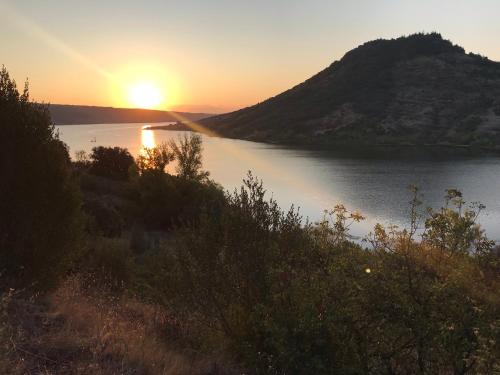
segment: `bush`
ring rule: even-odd
[[[138,181],[138,188],[140,197],[141,219],[148,230],[169,230],[183,223],[196,222],[198,218],[206,206],[215,206],[223,202],[224,196],[221,188],[216,184],[208,180],[204,182],[200,182],[196,180],[190,180],[166,174],[158,171],[151,170],[143,172]]]
[[[93,235],[101,235],[107,237],[117,237],[121,236],[125,224],[123,215],[109,201],[101,198],[95,198],[93,199],[86,199],[83,209],[89,217],[88,216],[87,231]]]
[[[136,162],[138,169],[141,173],[148,171],[153,171],[164,172],[165,168],[175,157],[173,151],[170,150],[168,144],[164,143],[152,148],[148,148],[146,147],[142,148],[140,155],[137,158]]]
[[[349,241],[348,229],[351,222],[362,220],[361,214],[349,213],[341,204],[327,214],[324,220],[314,225],[304,224],[296,211],[282,212],[273,200],[267,201],[262,184],[250,175],[242,189],[227,197],[217,213],[206,211],[195,225],[188,225],[177,232],[174,243],[165,244],[161,252],[148,263],[152,283],[160,301],[176,308],[179,314],[194,316],[212,330],[199,339],[212,347],[225,347],[244,362],[249,371],[259,374],[381,374],[494,373],[500,366],[499,323],[500,299],[497,292],[500,282],[493,274],[486,280],[483,254],[492,254],[491,244],[478,228],[470,211],[463,209],[460,192],[453,190],[447,192],[448,208],[429,214],[422,242],[414,241],[419,219],[417,194],[412,202],[411,225],[407,230],[377,225],[370,239],[372,247],[365,249]]]
[[[91,278],[88,280],[98,285],[102,285],[117,290],[123,289],[129,283],[133,277],[133,262],[132,253],[129,246],[129,242],[125,239],[112,239],[99,237],[95,237],[83,262],[83,267],[86,272],[89,273]]]
[[[173,152],[173,154],[178,163],[176,170],[179,177],[185,179],[189,179],[198,181],[202,181],[208,178],[209,174],[208,172],[202,170],[202,139],[200,135],[191,133],[189,136],[179,137],[178,144],[174,141],[170,141],[170,146]]]
[[[244,189],[226,197],[227,203],[217,208],[219,212],[204,211],[196,225],[189,225],[180,231],[175,245],[161,254],[155,263],[158,268],[154,272],[159,281],[158,286],[173,303],[177,302],[178,307],[199,315],[207,324],[227,337],[235,348],[245,344],[252,332],[251,319],[254,309],[269,300],[276,291],[274,282],[304,261],[302,253],[293,253],[298,249],[305,251],[310,244],[300,225],[301,221],[299,216],[294,210],[286,214],[282,213],[275,201],[267,202],[264,198],[265,192],[261,184],[250,175]]]
[[[375,267],[371,273],[374,284],[365,298],[369,301],[375,316],[385,317],[391,326],[380,331],[388,352],[392,352],[391,361],[398,364],[406,373],[471,373],[475,374],[492,373],[498,370],[500,349],[498,342],[500,326],[496,316],[500,307],[499,300],[494,291],[500,281],[496,279],[485,280],[482,259],[485,254],[492,254],[494,244],[486,238],[475,221],[479,212],[483,207],[467,208],[460,192],[451,188],[446,195],[446,206],[438,211],[429,210],[421,243],[414,240],[419,216],[415,211],[416,197],[413,201],[412,225],[409,230],[399,230],[394,227],[388,231],[377,225],[373,238]]]
[[[91,160],[90,173],[100,176],[118,180],[127,180],[128,178],[129,169],[134,163],[134,159],[127,149],[118,147],[106,147],[101,146],[93,148],[90,157]]]
[[[0,272],[10,278],[13,284],[22,285],[35,284],[37,288],[47,288],[52,286],[68,265],[76,248],[80,232],[80,196],[76,185],[71,175],[71,165],[67,149],[64,143],[60,141],[51,120],[47,106],[29,101],[28,86],[21,95],[4,67],[0,72],[0,182]]]

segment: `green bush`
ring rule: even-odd
[[[153,170],[153,171],[164,172],[165,168],[175,157],[173,152],[165,142],[159,145],[151,148],[143,147],[139,156],[137,157],[136,162],[139,171],[142,173]]]
[[[500,324],[497,317],[500,310],[500,299],[497,292],[500,282],[495,275],[486,281],[482,255],[491,253],[491,245],[474,221],[475,215],[464,209],[460,193],[454,189],[447,192],[447,209],[429,213],[423,241],[419,242],[414,239],[419,218],[416,195],[412,203],[411,226],[407,229],[377,226],[370,237],[371,247],[365,249],[349,241],[348,228],[352,222],[362,220],[361,215],[349,212],[340,205],[326,215],[324,220],[314,225],[304,224],[296,211],[282,212],[273,200],[267,201],[262,184],[250,175],[242,189],[226,197],[226,202],[217,213],[207,211],[195,225],[188,225],[178,231],[174,241],[167,244],[148,264],[152,286],[157,298],[183,314],[194,316],[212,330],[199,340],[213,347],[224,347],[242,360],[249,370],[258,374],[432,374],[459,373],[488,374],[498,370]]]
[[[80,232],[80,197],[77,186],[72,178],[70,159],[65,144],[58,139],[58,135],[51,121],[47,106],[30,101],[27,86],[21,95],[4,67],[0,72],[0,182],[0,272],[9,278],[14,285],[33,285],[37,288],[47,288],[53,285],[57,279],[65,270],[76,248]]]
[[[140,218],[148,230],[169,230],[183,223],[197,221],[204,207],[217,205],[224,201],[224,196],[220,186],[208,180],[204,182],[169,175],[158,171],[150,170],[143,173],[138,180],[138,188],[140,199]]]
[[[89,172],[96,175],[118,180],[127,180],[129,175],[129,169],[134,163],[134,159],[127,149],[119,147],[106,147],[100,146],[98,147],[94,147],[90,156],[91,162]]]
[[[202,139],[200,135],[192,133],[189,136],[179,137],[178,143],[172,140],[170,143],[170,147],[178,164],[176,170],[178,176],[183,179],[202,181],[208,178],[209,174],[208,172],[202,170]]]
[[[93,199],[86,199],[85,203],[83,207],[84,210],[88,216],[87,225],[87,232],[93,235],[101,235],[107,237],[117,237],[121,236],[125,225],[125,221],[122,213],[119,212],[108,200],[104,199],[95,198]]]

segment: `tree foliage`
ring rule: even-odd
[[[217,213],[207,211],[196,225],[187,226],[179,232],[175,242],[166,247],[153,259],[154,288],[170,306],[176,306],[178,313],[196,317],[210,332],[201,340],[226,347],[243,360],[249,369],[258,374],[438,374],[455,373],[488,374],[498,370],[500,324],[497,317],[500,305],[496,289],[500,284],[498,279],[485,281],[479,253],[468,251],[469,245],[488,242],[469,213],[443,210],[439,214],[446,216],[436,221],[431,212],[426,224],[424,241],[416,241],[420,221],[418,190],[414,188],[410,214],[411,225],[404,229],[377,225],[369,239],[371,247],[364,249],[350,241],[348,230],[351,223],[362,220],[362,216],[339,205],[327,212],[323,220],[313,225],[303,222],[295,209],[284,213],[273,199],[267,200],[262,183],[249,174],[242,189],[226,196],[226,202]],[[445,248],[435,240],[443,237],[447,239]],[[456,199],[460,193],[449,191],[449,199]],[[491,251],[491,247],[483,246],[482,252]],[[454,225],[442,225],[442,219]]]
[[[161,143],[160,145],[151,148],[147,147],[142,148],[140,153],[136,160],[136,163],[140,173],[144,173],[146,171],[156,171],[163,172],[168,164],[175,159],[174,151],[172,151],[167,143]]]
[[[129,169],[134,163],[134,159],[127,149],[119,147],[107,147],[99,146],[93,148],[90,156],[91,162],[90,169],[90,173],[100,176],[118,180],[127,180],[129,175]]]
[[[77,187],[72,179],[70,160],[65,144],[58,139],[58,135],[51,121],[47,106],[30,101],[27,83],[23,93],[19,93],[15,83],[10,77],[6,69],[0,71],[0,246],[0,274],[16,280],[17,284],[29,285],[33,283],[40,288],[51,286],[57,277],[61,275],[75,249],[75,242],[79,233],[79,221],[80,199]]]
[[[446,205],[438,211],[429,210],[429,216],[425,222],[426,231],[424,234],[424,240],[429,244],[444,251],[459,253],[473,252],[478,253],[489,253],[493,247],[494,242],[489,240],[484,236],[484,232],[477,223],[477,219],[480,213],[485,207],[476,203],[466,207],[461,192],[455,189],[450,189],[445,193]]]
[[[185,135],[179,138],[177,143],[173,140],[170,142],[170,146],[177,161],[177,166],[176,171],[178,176],[185,179],[201,181],[207,178],[209,174],[208,172],[202,170],[202,139],[200,135],[192,133],[189,136]]]

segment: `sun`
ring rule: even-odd
[[[112,79],[109,80],[109,93],[114,106],[124,108],[138,108],[162,110],[167,110],[174,106],[178,105],[179,100],[184,100],[178,75],[167,66],[162,64],[151,61],[131,61],[124,65],[118,66],[113,69]]]
[[[165,96],[163,92],[157,85],[152,82],[146,81],[140,81],[130,85],[128,89],[128,100],[130,104],[134,107],[138,108],[151,109],[157,109],[161,107],[165,100]]]

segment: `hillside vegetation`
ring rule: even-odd
[[[494,148],[500,147],[500,64],[481,56],[465,53],[464,49],[444,39],[437,33],[419,34],[388,40],[377,40],[366,43],[345,54],[343,58],[306,81],[281,94],[253,106],[234,112],[205,119],[201,123],[223,136],[270,142],[335,145],[354,144],[358,145],[407,144],[461,145]]]

